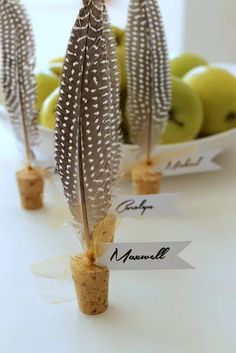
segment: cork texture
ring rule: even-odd
[[[90,263],[86,255],[82,255],[73,257],[71,261],[71,267],[73,280],[75,285],[77,298],[80,309],[82,312],[88,315],[95,315],[100,314],[106,311],[108,307],[108,301],[109,279],[109,272],[107,268],[99,267],[92,263]]]
[[[152,168],[141,166],[143,167],[138,167],[132,170],[132,176],[133,190],[134,194],[139,195],[159,194],[160,192],[162,178],[162,174],[160,173],[154,172]]]
[[[95,228],[93,234],[93,240],[92,244],[93,250],[96,256],[100,256],[102,255],[99,251],[99,243],[108,243],[113,242],[115,234],[116,224],[116,217],[112,215],[107,215]]]
[[[27,210],[35,210],[39,209],[43,207],[43,197],[44,181],[40,171],[34,168],[26,168],[18,171],[16,175],[18,187],[19,189],[22,207]]]

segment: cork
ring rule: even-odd
[[[95,315],[103,313],[107,310],[108,306],[109,277],[109,272],[107,268],[98,266],[94,263],[89,262],[88,258],[85,254],[80,256],[74,256],[71,261],[71,267],[73,280],[75,285],[76,293],[77,298],[80,309],[84,314],[91,315]]]
[[[133,190],[134,194],[140,195],[159,194],[160,192],[162,178],[162,174],[157,172],[153,171],[152,167],[144,166],[140,166],[138,167],[137,167],[132,170],[132,174]]]
[[[116,217],[112,215],[108,215],[94,228],[91,245],[91,249],[87,251],[87,253],[83,255],[72,257],[71,264],[72,275],[74,282],[79,306],[82,312],[88,315],[95,315],[100,314],[106,311],[108,307],[109,274],[108,268],[97,266],[95,263],[97,257],[102,255],[101,251],[99,248],[99,243],[106,243],[113,242],[116,225]]]
[[[93,239],[92,243],[93,251],[96,253],[94,254],[99,256],[101,254],[97,254],[98,249],[97,244],[102,243],[113,242],[115,233],[116,225],[116,217],[112,215],[107,215],[95,228],[93,234]]]
[[[44,181],[42,176],[38,169],[34,168],[26,168],[17,172],[16,176],[21,200],[22,207],[27,210],[35,210],[39,209],[43,207],[43,195]]]

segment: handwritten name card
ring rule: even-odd
[[[97,264],[100,266],[105,266],[112,270],[164,270],[191,269],[195,268],[178,256],[191,242],[187,241],[180,241],[178,242],[155,242],[133,243],[103,243],[98,246],[98,253],[102,255],[97,260]]]
[[[144,195],[118,196],[113,199],[113,203],[111,211],[120,217],[146,217],[169,216],[174,216],[180,214],[175,205],[177,199],[182,195],[179,193],[174,193],[166,194],[162,194],[150,195]]]
[[[183,156],[178,158],[166,160],[166,161],[157,167],[157,170],[162,172],[166,176],[172,176],[176,175],[189,174],[203,172],[221,170],[220,166],[216,164],[213,160],[216,156],[220,154],[221,150],[211,150],[213,151],[197,152],[187,156]]]

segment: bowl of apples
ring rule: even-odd
[[[236,66],[224,64],[210,64],[204,59],[197,55],[189,53],[184,53],[171,59],[170,63],[172,78],[172,103],[169,120],[166,129],[161,138],[161,144],[156,147],[156,154],[165,151],[171,152],[184,149],[188,150],[194,147],[201,151],[205,151],[217,149],[224,150],[228,148],[235,143],[236,133]],[[37,106],[40,112],[39,120],[43,154],[53,150],[53,131],[55,123],[55,114],[59,91],[59,83],[63,62],[63,58],[57,58],[50,61],[47,68],[39,71],[36,75],[39,95]],[[136,147],[132,145],[130,140],[128,120],[126,115],[127,95],[127,87],[125,67],[125,31],[118,28],[113,27],[117,43],[117,52],[121,77],[121,91],[120,95],[122,118],[122,125],[121,127],[124,138],[124,143],[123,147],[129,156],[136,152]]]
[[[172,78],[172,102],[168,124],[161,138],[161,144],[156,146],[154,153],[169,152],[188,151],[195,147],[199,151],[224,150],[236,143],[236,66],[228,64],[210,64],[204,59],[197,55],[189,53],[184,53],[171,59],[170,63]],[[40,153],[48,160],[52,161],[53,157],[54,130],[56,107],[59,95],[60,79],[64,58],[53,58],[48,64],[46,68],[38,70],[36,74],[38,93],[37,108],[39,112],[39,127],[41,140]],[[121,81],[120,100],[121,104],[122,120],[121,128],[124,139],[123,149],[125,150],[126,162],[136,153],[137,149],[130,141],[129,126],[126,113],[127,99],[127,87],[125,67],[125,31],[118,28],[113,27],[117,43],[117,53],[120,70]]]

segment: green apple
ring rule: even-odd
[[[112,30],[115,36],[116,40],[118,46],[121,45],[125,44],[125,30],[119,28],[114,26],[112,26]]]
[[[236,78],[230,73],[224,69],[215,67],[209,67],[202,67],[191,71],[184,77],[184,81],[198,94],[202,102],[204,111],[204,122],[201,131],[203,135],[210,135],[222,132],[236,127]]]
[[[39,119],[39,123],[45,127],[49,128],[50,129],[54,129],[55,125],[56,111],[59,95],[59,88],[58,88],[55,90],[48,96],[43,104]]]
[[[126,77],[125,58],[125,30],[121,29],[117,27],[114,26],[113,25],[112,30],[115,36],[117,44],[117,55],[120,72],[121,88],[121,90],[126,90],[127,84]]]
[[[49,70],[44,70],[36,73],[37,93],[37,97],[36,108],[39,112],[41,110],[44,100],[59,86],[60,80],[58,76],[53,73]]]
[[[208,65],[207,61],[201,57],[197,55],[189,53],[184,53],[174,58],[170,61],[171,73],[174,76],[180,77],[181,78],[188,72],[192,69],[196,67],[201,66]]]
[[[161,139],[161,144],[168,144],[184,142],[191,141],[197,137],[201,129],[203,121],[203,111],[201,101],[197,94],[184,82],[180,78],[174,77],[172,79],[172,103],[169,120],[165,131]]]
[[[125,144],[129,144],[130,143],[129,132],[129,125],[127,115],[127,90],[122,90],[120,95],[120,99],[122,118],[121,129],[123,137],[123,141]]]
[[[64,60],[64,57],[57,57],[52,59],[48,62],[51,63],[56,63],[63,64]]]
[[[119,45],[121,46],[117,46],[117,51],[118,61],[120,73],[120,81],[121,91],[124,90],[126,90],[127,86],[126,72],[125,61],[125,45]]]
[[[55,63],[49,63],[49,70],[53,73],[59,77],[61,77],[63,68],[63,63],[57,62],[53,62]]]
[[[116,39],[117,45],[117,55],[120,73],[120,102],[121,106],[122,120],[121,128],[123,135],[125,144],[129,142],[129,133],[127,117],[126,111],[127,99],[127,81],[126,77],[125,56],[125,34],[126,36],[125,30],[118,28],[113,26],[112,29]]]

